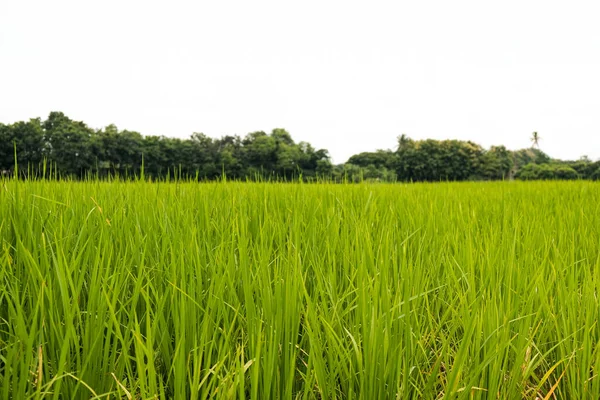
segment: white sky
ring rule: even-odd
[[[119,128],[166,136],[187,137],[193,132],[203,132],[213,137],[286,127],[296,141],[307,140],[318,148],[328,148],[336,164],[361,151],[395,147],[397,136],[404,132],[413,138],[469,139],[484,145],[503,144],[512,149],[528,147],[531,132],[537,130],[542,138],[540,148],[554,157],[575,159],[585,154],[594,159],[600,158],[600,1],[484,1],[323,1],[166,1],[0,0],[0,122],[9,123],[60,111],[97,129],[114,122]]]

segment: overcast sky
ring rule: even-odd
[[[166,136],[187,137],[194,131],[215,137],[283,127],[298,141],[308,141],[318,148],[327,148],[337,164],[356,152],[395,147],[397,136],[404,133],[413,138],[470,139],[487,147],[499,143],[513,149],[529,147],[531,131],[538,131],[542,139],[539,147],[554,157],[576,159],[585,154],[594,160],[600,157],[600,1],[492,1],[294,1],[132,1],[0,0],[0,122],[7,123],[43,116],[56,109],[97,129],[114,122],[119,128]]]

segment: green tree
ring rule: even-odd
[[[31,119],[27,122],[21,121],[8,125],[0,124],[0,172],[3,171],[9,172],[13,170],[15,163],[15,151],[16,149],[17,160],[21,170],[25,173],[28,169],[34,172],[39,172],[40,165],[43,159],[44,141],[44,134],[41,123],[41,119]]]
[[[330,179],[333,178],[333,172],[334,168],[329,158],[325,158],[317,160],[316,170],[315,171],[317,175],[317,176]]]
[[[193,169],[198,172],[200,178],[213,179],[220,175],[221,171],[217,164],[218,153],[217,145],[213,139],[202,133],[194,133],[191,137],[190,141],[193,149]]]
[[[228,178],[241,179],[247,177],[247,169],[244,163],[244,150],[242,142],[239,136],[236,135],[232,136],[228,135],[216,140],[217,153],[218,155],[217,164],[220,171],[225,173]]]
[[[513,168],[514,164],[513,158],[510,151],[503,146],[492,146],[489,150],[484,153],[482,159],[482,176],[484,179],[495,180],[508,179]]]
[[[277,129],[273,129],[270,136],[274,139],[276,143],[281,144],[281,143],[285,144],[289,146],[293,146],[295,144],[289,132],[288,133],[285,129],[279,128],[275,128]]]
[[[83,177],[86,173],[91,171],[95,164],[95,159],[92,146],[96,132],[88,127],[85,123],[78,121],[74,121],[65,116],[62,112],[51,112],[47,120],[43,122],[44,136],[44,154],[47,158],[55,163],[60,173],[64,176]]]
[[[246,162],[248,172],[250,176],[259,175],[266,177],[273,175],[276,169],[278,145],[276,139],[262,131],[256,131],[248,134],[243,141],[244,151],[245,155],[244,159]]]
[[[513,166],[512,172],[515,172],[526,165],[531,163],[538,164],[543,164],[548,163],[551,161],[550,157],[539,149],[531,148],[526,148],[528,149],[523,149],[512,152]]]
[[[413,141],[402,135],[399,140],[396,163],[396,171],[399,180],[430,181],[448,180],[452,181],[459,180],[474,179],[481,175],[481,169],[483,150],[480,146],[474,143],[455,140],[448,140],[440,141],[431,139],[418,141]]]
[[[137,173],[141,166],[143,147],[143,138],[141,134],[137,132],[125,130],[119,131],[116,126],[111,124],[98,132],[101,144],[101,150],[98,157],[101,162],[109,167],[111,171],[121,174]]]
[[[142,143],[142,151],[144,163],[144,172],[146,176],[153,178],[159,178],[166,174],[167,168],[167,161],[163,152],[163,145],[161,142],[166,138],[159,136],[146,136]]]
[[[351,164],[357,165],[361,167],[366,167],[372,165],[376,168],[393,168],[396,162],[395,158],[395,154],[390,150],[378,150],[375,152],[364,152],[354,155],[349,158],[347,162]]]

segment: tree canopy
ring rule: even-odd
[[[289,132],[282,128],[277,128],[268,133],[263,131],[251,132],[242,137],[238,135],[227,135],[217,139],[201,133],[193,133],[187,140],[162,136],[144,136],[135,131],[121,130],[112,124],[100,129],[92,129],[81,121],[74,121],[61,112],[51,112],[45,121],[36,118],[11,124],[0,124],[0,172],[5,175],[14,174],[17,164],[21,175],[81,179],[87,176],[100,177],[114,176],[127,177],[143,176],[152,179],[174,177],[210,180],[222,178],[246,180],[312,180],[319,178],[336,181],[442,181],[524,179],[600,179],[600,161],[594,162],[586,158],[575,161],[554,160],[539,149],[539,135],[534,131],[535,140],[531,148],[512,151],[501,145],[485,149],[474,142],[455,140],[414,140],[405,135],[399,136],[396,149],[354,154],[342,165],[333,165],[327,149],[316,149],[309,143],[295,141]]]

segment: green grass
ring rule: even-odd
[[[24,182],[0,181],[0,399],[138,399],[159,398],[406,399],[415,398],[514,399],[519,398],[600,399],[599,307],[600,271],[600,184],[585,182],[483,183],[392,185],[225,183]]]

